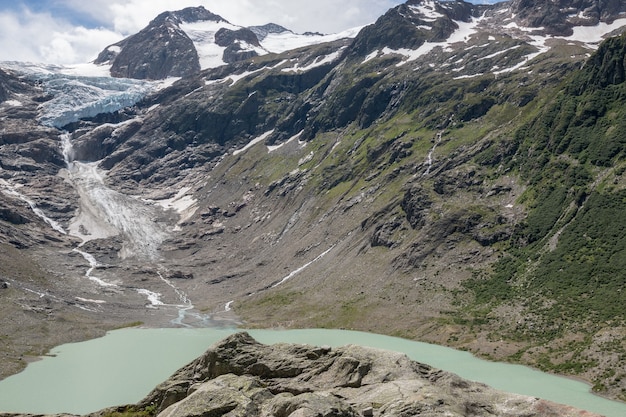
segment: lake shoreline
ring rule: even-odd
[[[149,351],[166,347],[160,345],[172,344],[166,352],[157,354],[153,360],[163,365],[155,368],[153,362],[146,364],[148,370],[160,372],[159,376],[143,385],[146,392],[167,378],[174,371],[200,355],[212,345],[227,336],[242,331],[247,331],[261,343],[270,344],[279,342],[337,346],[354,344],[405,353],[412,359],[438,369],[454,373],[466,379],[482,382],[501,391],[545,399],[552,402],[569,405],[581,409],[588,409],[584,404],[601,404],[621,410],[616,416],[626,415],[626,404],[591,393],[589,383],[579,379],[548,374],[522,365],[486,361],[466,351],[460,351],[447,347],[365,332],[322,329],[245,329],[241,327],[227,326],[220,329],[210,328],[197,329],[173,328],[157,328],[143,325],[136,327],[108,331],[104,338],[91,339],[85,343],[64,345],[51,349],[50,354],[31,364],[34,369],[54,361],[67,360],[68,350],[74,352],[86,347],[94,350],[93,346],[114,344],[105,349],[104,353],[132,345],[141,344],[139,355],[134,361],[138,362],[145,361]],[[525,382],[529,388],[535,389],[542,384],[546,385],[542,389],[555,391],[521,392],[515,389],[499,386],[488,380],[499,374],[504,375],[504,382]],[[569,395],[574,401],[579,401],[581,396],[587,398],[582,405],[562,400],[562,395]],[[114,355],[109,366],[117,366],[119,361]],[[89,374],[106,374],[106,369],[102,371],[90,371]],[[83,366],[66,366],[61,369],[85,368]],[[145,374],[147,370],[135,370],[134,374]],[[170,360],[169,369],[164,365],[163,360]],[[573,389],[574,393],[567,394],[567,389]],[[120,353],[117,357],[124,357],[127,353]],[[25,371],[20,378],[28,377]],[[181,345],[186,350],[180,353]],[[58,379],[58,370],[53,376]],[[31,385],[22,382],[22,387]],[[131,365],[126,364],[122,370]]]

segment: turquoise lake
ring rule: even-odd
[[[175,371],[200,355],[212,344],[237,331],[237,329],[124,329],[111,332],[104,337],[80,343],[62,345],[52,350],[49,356],[31,364],[21,373],[0,381],[0,411],[27,413],[62,413],[85,414],[110,406],[136,403],[162,381],[166,379]],[[544,373],[522,366],[484,361],[465,352],[439,346],[369,333],[340,330],[306,329],[302,330],[250,330],[250,334],[262,343],[270,344],[282,342],[337,346],[355,344],[403,352],[413,359],[457,374],[464,378],[482,382],[501,390],[538,397],[602,414],[608,417],[626,417],[626,404],[605,399],[592,394],[587,384],[577,381]]]

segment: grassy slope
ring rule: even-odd
[[[313,140],[315,159],[303,166],[315,172],[307,186],[311,195],[321,195],[316,204],[330,209],[371,191],[363,210],[351,208],[349,212],[365,225],[354,238],[353,250],[342,254],[355,260],[350,267],[328,259],[329,267],[303,273],[299,287],[286,286],[241,302],[236,311],[262,325],[313,326],[355,328],[418,338],[467,348],[487,356],[531,364],[545,370],[582,376],[595,384],[593,389],[625,399],[624,385],[626,345],[624,334],[624,257],[625,192],[624,129],[626,92],[623,82],[591,82],[611,77],[599,75],[590,63],[585,69],[565,78],[562,83],[552,84],[540,79],[537,84],[518,89],[525,77],[512,74],[508,80],[495,80],[487,76],[466,82],[436,81],[400,112],[363,130],[352,124],[340,132],[341,143],[330,152],[335,142],[331,134]],[[401,202],[403,194],[416,185],[431,203],[422,228],[409,227]],[[446,128],[434,154],[436,171],[416,181],[416,173],[424,172],[427,156],[440,129],[437,125],[454,111],[458,119]],[[395,218],[403,225],[390,230],[391,247],[373,247],[367,241],[375,227]],[[495,235],[499,229],[512,228],[510,236],[487,246],[476,243],[476,228]],[[494,97],[487,113],[461,121],[459,115],[481,106],[482,97]],[[407,143],[408,155],[392,160],[394,144]],[[318,279],[316,274],[331,274],[335,279],[316,286],[302,282]],[[605,58],[598,62],[610,73],[619,59]],[[621,43],[602,48],[598,54],[619,54]],[[488,192],[503,184],[512,189],[499,197]],[[538,73],[554,71],[548,58],[539,65]],[[527,94],[535,97],[530,103],[518,106]],[[508,212],[502,209],[513,198],[514,208]],[[330,210],[340,219],[345,213]]]

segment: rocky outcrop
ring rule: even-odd
[[[377,49],[387,47],[393,49],[416,49],[425,42],[440,42],[448,38],[458,27],[457,21],[465,22],[470,20],[474,11],[474,6],[466,2],[449,2],[445,4],[437,2],[427,2],[420,0],[411,0],[390,10],[373,24],[364,28],[355,40],[351,53],[358,56],[364,56]]]
[[[232,63],[246,60],[259,55],[252,47],[260,48],[261,46],[255,33],[249,29],[245,28],[234,30],[223,28],[216,32],[215,37],[215,43],[220,46],[225,47],[222,59],[227,63]]]
[[[568,36],[572,34],[572,27],[577,25],[594,26],[601,22],[611,23],[621,15],[626,14],[626,4],[618,0],[578,0],[574,1],[566,0],[512,0],[511,5],[511,11],[516,20],[523,26],[543,29],[549,34],[560,36]]]
[[[497,416],[501,417],[528,416],[581,416],[593,417],[593,414],[539,399],[497,391],[483,384],[468,381],[454,375],[411,360],[403,354],[352,345],[338,348],[285,344],[271,346],[260,344],[247,333],[238,333],[214,345],[202,356],[183,368],[159,386],[137,405],[141,408],[155,409],[158,417],[219,416],[362,416]]]

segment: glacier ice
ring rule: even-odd
[[[145,81],[107,77],[94,77],[76,76],[61,74],[38,74],[37,76],[47,94],[54,97],[40,106],[39,120],[42,124],[54,127],[61,128],[66,125],[84,118],[93,117],[103,113],[112,113],[126,107],[132,106],[144,98],[147,94],[156,89],[155,83]]]
[[[42,88],[44,92],[52,98],[40,105],[38,119],[42,124],[53,127],[60,128],[83,118],[89,118],[105,113],[111,113],[126,107],[133,106],[151,92],[163,87],[163,82],[117,78],[105,75],[102,68],[82,72],[74,68],[52,65],[15,62],[1,62],[2,66],[20,73],[26,78],[34,82]]]

